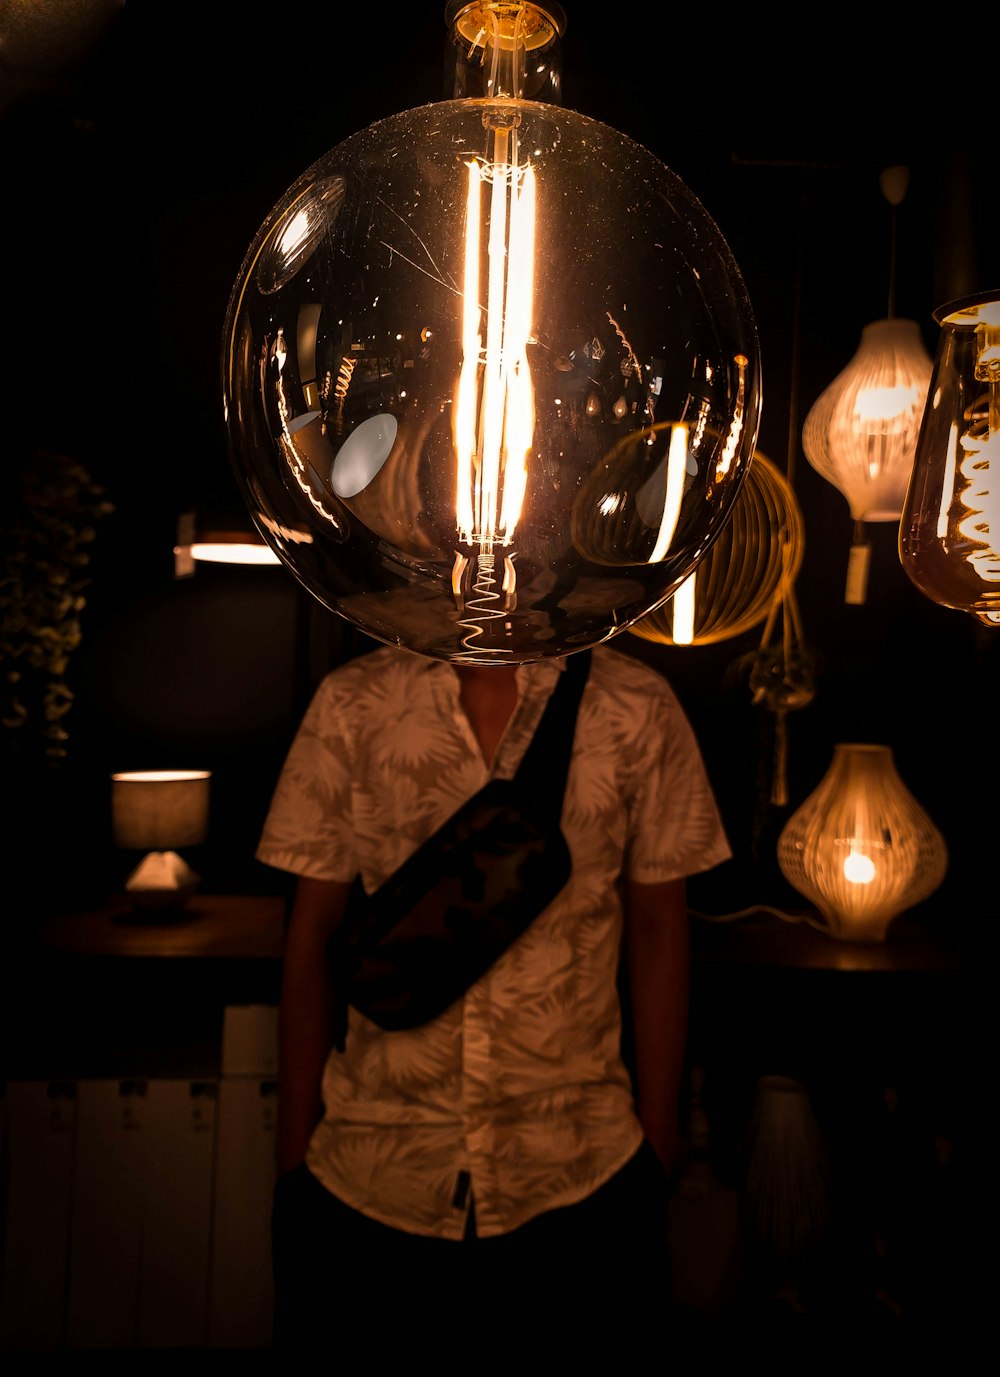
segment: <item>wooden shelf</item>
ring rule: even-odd
[[[41,923],[38,935],[43,947],[56,952],[94,957],[280,961],[283,946],[285,902],[281,896],[196,894],[176,918],[166,922],[137,921],[126,895],[117,895],[95,908],[50,916]],[[692,919],[695,966],[710,967],[723,965],[859,972],[913,972],[960,971],[968,962],[930,929],[904,916],[891,925],[886,942],[866,944],[839,941],[814,928],[802,915],[801,921],[786,921],[766,912],[728,921],[712,921],[696,916]]]
[[[798,921],[787,921],[767,912],[728,921],[714,921],[693,917],[693,948],[695,965],[703,967],[729,965],[828,971],[893,973],[900,972],[957,972],[967,969],[968,961],[929,928],[904,915],[892,922],[884,942],[866,943],[840,941],[815,928],[802,914]]]
[[[176,918],[165,922],[138,921],[126,896],[115,896],[104,905],[89,910],[53,915],[42,921],[38,935],[43,946],[55,952],[85,956],[125,958],[168,958],[279,961],[282,952],[285,903],[280,896],[242,896],[199,894],[194,896]]]

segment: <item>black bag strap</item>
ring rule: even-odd
[[[560,815],[571,758],[579,705],[589,674],[592,652],[587,649],[568,657],[523,757],[513,777],[514,781],[544,802],[545,806],[555,813],[556,821]]]
[[[558,831],[571,756],[580,701],[590,671],[591,653],[589,649],[569,657],[558,678],[524,755],[511,781],[491,780],[458,810],[434,835],[438,839],[462,812],[480,796],[491,790],[514,788],[519,808]],[[335,979],[334,1044],[339,1051],[344,1051],[347,1028],[347,1010],[352,969],[352,944],[360,935],[368,916],[368,901],[359,875],[356,880],[340,927],[330,940],[329,951],[337,953],[335,964],[339,965],[340,980]],[[420,857],[421,847],[403,866],[411,866]],[[391,876],[376,893],[381,893],[393,884],[395,876]],[[560,833],[561,846],[569,857]],[[353,960],[360,954],[354,949]],[[390,918],[390,930],[395,920]]]

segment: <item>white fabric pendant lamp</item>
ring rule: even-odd
[[[915,321],[894,315],[894,285],[891,281],[888,316],[865,325],[858,349],[849,363],[817,399],[804,420],[802,448],[811,466],[846,497],[855,529],[846,594],[847,603],[865,602],[870,549],[864,536],[863,523],[899,521],[903,509],[933,365]],[[893,223],[908,182],[907,168],[887,168],[881,179],[883,193],[893,209]],[[894,280],[895,229],[890,276]]]

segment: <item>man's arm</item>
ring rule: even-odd
[[[638,1109],[644,1131],[668,1174],[680,1165],[679,1103],[688,1025],[690,968],[690,935],[685,883],[682,879],[651,885],[628,883],[625,890],[625,913],[629,987],[634,1035]]]
[[[332,1043],[333,991],[327,968],[326,943],[343,915],[351,885],[347,883],[298,878],[286,939],[279,1009],[279,1104],[276,1143],[277,1168],[279,1175],[303,1162],[310,1137],[322,1115],[321,1086],[323,1068]]]

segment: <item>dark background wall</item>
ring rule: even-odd
[[[195,859],[209,887],[243,891],[282,883],[252,860],[253,847],[282,757],[320,670],[368,644],[305,597],[284,570],[199,570],[193,579],[175,581],[172,550],[180,511],[235,503],[220,406],[219,351],[224,307],[247,245],[271,205],[300,171],[342,138],[380,117],[442,96],[444,4],[330,5],[107,4],[0,7],[0,153],[5,194],[4,444],[7,479],[40,451],[68,452],[86,464],[114,506],[94,542],[81,645],[72,658],[68,758],[56,769],[21,767],[8,864],[32,897],[74,903],[120,885],[124,863],[110,848],[107,774],[114,769],[196,765],[214,770],[211,840]],[[1000,636],[921,597],[897,562],[895,525],[871,527],[874,557],[867,605],[846,607],[842,593],[851,528],[846,501],[805,463],[796,438],[810,404],[855,352],[863,325],[887,313],[891,213],[879,189],[879,171],[895,162],[911,167],[910,189],[899,213],[896,313],[916,319],[931,354],[938,343],[932,309],[962,292],[1000,284],[994,202],[980,177],[979,100],[968,82],[943,107],[931,76],[932,38],[838,10],[822,34],[759,17],[740,23],[704,9],[682,18],[666,7],[602,15],[570,5],[563,64],[565,103],[641,141],[684,178],[722,228],[745,275],[761,338],[765,401],[759,448],[785,468],[791,440],[808,544],[796,593],[819,670],[815,703],[790,717],[790,808],[776,810],[765,801],[772,718],[751,706],[745,668],[760,632],[705,649],[665,649],[623,634],[616,646],[656,664],[675,685],[697,729],[737,855],[693,889],[697,903],[715,911],[762,902],[793,902],[773,861],[780,826],[825,772],[836,741],[863,739],[892,745],[901,775],[945,832],[953,862],[930,914],[954,933],[982,943],[997,903],[989,840],[995,836],[996,712]],[[792,387],[796,308],[800,307],[797,391]]]

